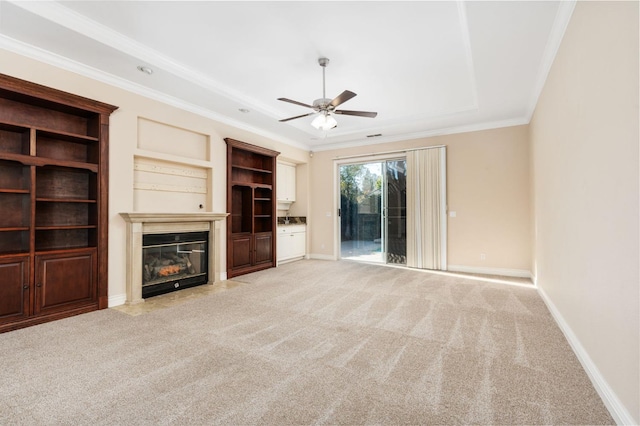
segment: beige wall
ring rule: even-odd
[[[550,303],[588,371],[599,371],[604,389],[613,396],[604,399],[619,421],[636,424],[640,422],[639,231],[639,140],[638,99],[639,87],[638,2],[578,2],[538,103],[531,125],[535,208],[537,284]]]
[[[223,139],[229,137],[269,148],[281,152],[283,156],[298,163],[306,163],[309,159],[308,152],[212,120],[88,78],[5,51],[0,49],[0,73],[9,75],[114,105],[120,107],[110,116],[109,230],[109,297],[111,305],[124,302],[125,295],[126,239],[126,224],[118,213],[136,211],[133,186],[134,178],[134,155],[139,144],[138,125],[140,117],[206,136],[209,144],[206,164],[199,160],[199,165],[211,168],[211,178],[208,204],[213,212],[226,212],[226,145]],[[184,205],[185,212],[198,211],[193,205],[188,205],[167,193],[166,202],[173,205],[171,211],[177,211],[176,205]],[[221,263],[226,272],[226,242],[223,237],[218,249],[221,255]],[[175,145],[175,141],[168,132],[167,140],[153,143]],[[158,200],[154,198],[153,202],[142,202],[143,206],[158,206]],[[226,228],[222,223],[223,236]]]
[[[456,211],[456,217],[448,217],[448,264],[480,270],[527,273],[531,270],[529,149],[527,125],[442,136],[356,148],[316,152],[310,164],[311,187],[310,216],[312,223],[310,247],[311,255],[320,258],[331,258],[338,255],[336,245],[337,226],[335,215],[336,203],[335,158],[359,154],[372,154],[401,149],[439,145],[447,145],[447,192],[449,211]],[[486,259],[481,261],[480,254],[486,254]]]

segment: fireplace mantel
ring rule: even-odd
[[[119,213],[127,223],[127,281],[126,285],[127,297],[126,304],[136,304],[144,302],[142,295],[142,235],[147,234],[152,234],[178,232],[209,231],[209,285],[220,280],[220,259],[218,247],[220,240],[220,222],[227,217],[229,213],[148,213],[133,212],[129,213]]]

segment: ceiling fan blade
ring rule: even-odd
[[[342,110],[335,110],[334,113],[337,114],[348,115],[366,117],[373,118],[377,116],[377,112],[358,111]]]
[[[278,121],[283,122],[284,122],[300,118],[315,114],[315,112],[311,112],[311,113],[301,115],[284,119]]]
[[[334,108],[356,96],[356,94],[350,91],[346,90],[345,91],[335,98],[330,102],[329,106],[334,107]]]
[[[296,101],[285,98],[279,98],[276,100],[278,100],[286,102],[313,109],[314,107],[310,105],[306,104]]]

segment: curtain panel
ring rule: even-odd
[[[446,270],[446,159],[445,147],[438,147],[411,151],[407,152],[407,266],[417,268],[441,270]]]

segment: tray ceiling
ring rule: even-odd
[[[0,2],[0,46],[235,126],[306,149],[319,150],[528,123],[575,3],[554,1],[506,2],[338,2],[99,1]],[[311,110],[276,100],[280,96],[310,104],[322,95],[322,71],[316,60],[323,55],[331,60],[326,70],[327,97],[332,98],[348,89],[358,94],[340,109],[378,111],[375,119],[338,115],[338,127],[328,131],[317,130],[310,125],[313,116],[281,123],[277,120],[307,113]],[[154,69],[150,76],[137,70],[140,64]]]

